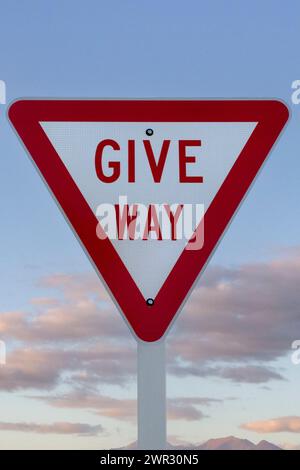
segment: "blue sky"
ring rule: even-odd
[[[14,0],[1,2],[0,55],[0,78],[6,82],[8,101],[23,97],[121,97],[274,98],[284,99],[291,108],[291,116],[289,124],[213,258],[212,265],[232,269],[249,264],[272,263],[274,259],[296,258],[300,238],[299,209],[299,170],[298,146],[300,118],[300,107],[291,103],[291,82],[299,78],[299,2],[292,0],[286,4],[279,1],[253,1],[247,4],[239,1],[144,1],[34,1],[20,2]],[[59,274],[94,276],[92,268],[29,160],[7,121],[5,106],[0,105],[0,207],[2,218],[0,237],[1,256],[0,273],[1,312],[32,311],[31,298],[52,297],[60,302],[64,293],[41,279]],[[276,360],[276,371],[286,367],[289,381],[270,382],[271,393],[258,386],[212,378],[190,377],[188,390],[194,395],[213,396],[217,386],[219,397],[236,397],[217,408],[212,418],[184,422],[183,433],[179,421],[171,421],[171,433],[189,441],[200,441],[210,437],[229,434],[245,435],[256,440],[261,436],[239,429],[240,423],[280,416],[297,415],[296,392],[299,382],[300,368],[293,367],[282,353]],[[23,398],[27,393],[20,389],[13,394],[5,394],[2,400],[0,422],[75,421],[102,424],[108,430],[105,436],[86,438],[66,434],[62,439],[55,434],[50,435],[53,445],[74,446],[119,445],[136,434],[134,425],[93,415],[86,410],[53,409],[41,401]],[[46,441],[45,434],[1,431],[0,447],[14,446],[16,437],[21,446],[44,446]],[[186,380],[176,376],[169,379],[169,396],[188,396]],[[134,396],[135,385],[134,380],[125,386],[104,385],[106,393],[121,397]],[[267,435],[273,441],[300,444],[299,434]],[[128,333],[129,348],[134,349],[134,344]],[[11,347],[9,332],[3,334]],[[290,262],[285,262],[282,269],[290,269]],[[33,396],[41,393],[29,391]]]

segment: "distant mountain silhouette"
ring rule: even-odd
[[[265,440],[260,441],[257,445],[247,439],[240,439],[233,436],[222,438],[209,440],[205,443],[196,447],[197,449],[202,450],[280,450],[279,447]]]
[[[233,436],[230,436],[222,438],[211,439],[202,444],[198,445],[191,445],[187,444],[186,446],[176,446],[169,444],[167,448],[171,450],[281,450],[281,448],[265,440],[263,440],[256,444],[247,439],[243,439],[237,438]],[[135,442],[119,450],[135,450],[137,447],[137,443]]]

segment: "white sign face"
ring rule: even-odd
[[[170,122],[40,122],[41,126],[87,202],[96,216],[101,215],[101,205],[108,204],[119,205],[121,196],[130,205],[137,204],[145,206],[165,204],[174,208],[180,205],[189,206],[193,215],[183,227],[184,209],[178,218],[176,240],[170,238],[170,218],[160,220],[161,240],[154,230],[147,239],[136,236],[136,240],[124,239],[111,239],[113,245],[145,299],[154,298],[166,279],[241,152],[256,127],[257,122],[194,122],[190,123]],[[101,156],[101,164],[104,177],[115,179],[110,182],[102,181],[95,170],[95,157],[98,143],[110,140],[118,144],[115,148],[108,144],[104,146]],[[155,174],[160,181],[155,182],[147,154],[151,155],[151,148],[157,165],[164,145],[167,150],[164,163]],[[179,142],[185,142],[185,154],[187,158],[180,169]],[[134,159],[128,160],[128,141],[134,142]],[[152,135],[145,134],[147,129],[153,131]],[[201,249],[204,239],[197,246]],[[145,148],[144,140],[149,142]]]

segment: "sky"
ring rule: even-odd
[[[168,366],[168,435],[170,441],[199,443],[213,437],[233,435],[257,441],[266,439],[289,448],[300,446],[300,414],[299,405],[300,367],[291,362],[291,343],[300,338],[300,282],[299,163],[298,146],[300,119],[300,106],[291,102],[291,83],[299,78],[299,2],[266,1],[262,2],[171,0],[147,2],[143,0],[77,1],[32,1],[0,0],[0,79],[6,82],[7,103],[21,97],[130,98],[277,98],[285,101],[290,109],[290,121],[189,300],[167,340]],[[0,105],[0,207],[2,218],[0,234],[0,339],[7,344],[7,364],[0,367],[0,449],[77,448],[91,449],[123,446],[136,439],[136,345],[74,236],[29,160],[7,120],[5,105]]]

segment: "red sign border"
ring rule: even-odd
[[[275,100],[55,100],[25,99],[14,102],[9,108],[9,118],[65,215],[89,256],[96,270],[137,336],[144,341],[156,341],[164,335],[204,268],[213,251],[288,119],[288,109],[281,101]],[[96,235],[96,228],[98,221],[40,125],[41,121],[102,122],[257,122],[255,129],[209,207],[205,215],[205,236],[203,248],[198,251],[184,250],[156,296],[154,305],[149,306],[108,238],[101,241]]]

